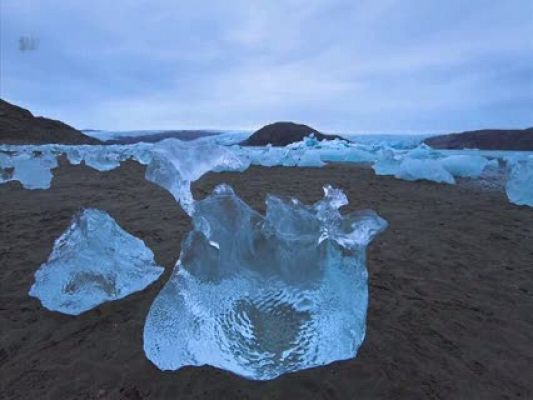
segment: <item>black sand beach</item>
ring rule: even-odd
[[[145,358],[142,346],[143,323],[150,304],[168,277],[180,253],[180,242],[190,229],[190,221],[167,191],[144,180],[144,167],[130,161],[106,174],[81,166],[74,167],[61,162],[49,191],[28,191],[15,182],[0,186],[0,399],[398,399],[525,399],[533,396],[533,209],[510,204],[502,192],[487,192],[474,185],[449,186],[423,182],[412,183],[375,175],[368,168],[338,165],[318,169],[253,167],[243,173],[209,173],[193,185],[196,198],[205,197],[217,183],[228,182],[247,203],[263,213],[266,193],[294,196],[309,204],[322,197],[322,186],[327,183],[343,188],[351,201],[345,211],[372,208],[389,221],[390,227],[369,246],[368,259],[370,301],[367,334],[357,358],[287,375],[269,382],[253,382],[210,367],[186,368],[177,372],[161,372]],[[55,239],[64,231],[76,210],[82,207],[96,207],[108,211],[126,231],[144,240],[166,271],[162,279],[145,290],[76,317],[49,312],[27,294],[37,267],[47,259]]]

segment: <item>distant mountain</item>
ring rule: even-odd
[[[42,117],[36,117],[29,111],[0,99],[0,144],[63,144],[70,144],[74,145],[85,144],[100,144],[101,142],[96,139],[85,135],[81,132],[63,122]]]
[[[521,130],[487,129],[483,130],[469,131],[425,138],[424,143],[436,149],[463,149],[498,150],[529,151],[533,151],[533,127]]]
[[[242,146],[265,146],[269,144],[273,146],[285,146],[289,144],[303,140],[307,136],[313,133],[316,138],[320,140],[330,140],[337,139],[348,140],[336,135],[330,135],[324,134],[306,125],[293,123],[294,122],[278,122],[264,126],[255,132],[247,139],[240,143]]]
[[[127,136],[123,136],[112,139],[106,140],[104,144],[132,144],[141,142],[150,143],[158,142],[165,139],[174,138],[185,141],[191,141],[202,137],[218,135],[222,132],[220,132],[197,130],[178,130],[174,131],[164,131],[157,133],[152,133],[143,135]]]

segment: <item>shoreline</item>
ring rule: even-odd
[[[208,195],[216,184],[229,183],[243,200],[262,214],[267,193],[296,197],[307,205],[321,198],[323,183],[343,188],[350,202],[344,211],[372,208],[389,222],[389,228],[372,243],[368,249],[369,295],[367,334],[356,358],[290,374],[271,381],[257,383],[211,367],[188,367],[176,372],[161,372],[145,358],[142,346],[142,331],[149,306],[169,276],[180,253],[180,243],[190,229],[190,221],[170,193],[144,179],[144,167],[130,161],[105,174],[83,166],[71,166],[61,160],[50,189],[33,191],[22,189],[18,181],[0,185],[0,252],[1,334],[2,384],[0,392],[5,398],[98,398],[112,399],[127,398],[155,399],[164,398],[363,398],[483,398],[533,396],[533,387],[528,373],[533,357],[533,269],[533,209],[508,203],[504,192],[478,189],[469,184],[443,185],[427,182],[408,182],[385,176],[376,176],[371,169],[354,165],[331,165],[323,168],[251,167],[243,173],[227,172],[206,174],[191,186],[196,199]],[[27,294],[38,266],[48,258],[53,242],[64,230],[79,207],[95,207],[107,210],[126,231],[142,239],[153,250],[157,262],[166,268],[162,277],[148,288],[119,301],[108,303],[74,318],[48,311]]]

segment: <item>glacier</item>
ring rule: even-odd
[[[196,201],[192,215],[193,229],[183,242],[180,257],[171,277],[152,304],[144,327],[144,350],[147,357],[161,370],[176,370],[186,366],[211,365],[254,380],[268,380],[283,374],[354,357],[365,336],[368,290],[366,264],[366,248],[376,235],[386,229],[388,223],[371,210],[342,215],[338,209],[348,203],[347,198],[341,190],[326,186],[324,199],[308,207],[297,200],[268,196],[266,203],[267,209],[265,217],[253,210],[226,185],[220,185],[205,199]]]
[[[68,229],[55,241],[53,249],[47,261],[39,267],[35,274],[35,281],[28,292],[32,296],[38,298],[46,309],[72,315],[77,315],[108,301],[116,300],[143,289],[159,278],[165,269],[155,263],[153,253],[142,241],[123,230],[110,215],[101,210],[88,208],[81,211],[74,216]]]

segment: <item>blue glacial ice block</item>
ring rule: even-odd
[[[324,199],[309,207],[295,200],[268,196],[266,217],[258,214],[238,197],[229,186],[220,185],[209,198],[196,202],[192,217],[194,229],[183,242],[181,254],[171,278],[153,302],[146,320],[144,332],[144,350],[147,357],[161,370],[176,370],[186,366],[212,365],[254,380],[272,379],[282,374],[354,357],[364,338],[368,297],[366,260],[366,247],[375,236],[386,228],[387,222],[370,210],[341,215],[338,209],[348,202],[343,192],[326,186]]]
[[[239,156],[226,147],[209,142],[191,143],[186,143],[176,139],[166,139],[153,146],[151,161],[148,165],[145,175],[146,179],[168,190],[188,214],[192,213],[194,202],[190,188],[190,184],[208,172],[237,171],[242,172],[250,166],[250,162],[247,158]]]
[[[33,151],[36,146],[18,146],[17,151],[12,154],[4,153],[0,153],[0,183],[12,181],[19,181],[25,189],[35,190],[36,189],[46,189],[50,188],[53,176],[51,170],[57,167],[57,163],[56,156],[50,152],[45,150]]]
[[[119,167],[120,165],[120,154],[118,150],[119,146],[114,146],[94,145],[92,146],[84,146],[83,150],[83,158],[85,165],[102,172],[109,171]]]
[[[466,177],[475,178],[479,177],[487,166],[491,164],[487,158],[477,155],[452,155],[439,160],[442,166],[451,174],[455,177]]]
[[[39,299],[45,308],[50,310],[72,315],[77,315],[108,301],[116,300],[143,289],[156,280],[162,273],[164,269],[155,263],[153,253],[142,241],[123,230],[106,212],[95,209],[85,209],[74,217],[68,229],[56,240],[53,250],[48,259],[35,273],[35,281],[28,294]]]
[[[12,158],[7,154],[6,153],[0,152],[0,184],[8,182],[12,180],[14,169]]]
[[[403,160],[395,173],[395,177],[400,179],[412,181],[421,180],[426,180],[440,183],[455,184],[455,181],[453,177],[442,165],[438,159],[427,159],[405,158]]]
[[[525,205],[533,207],[533,156],[529,156],[529,158],[519,159],[511,163],[511,170],[506,185],[506,191],[509,201],[518,205]]]

